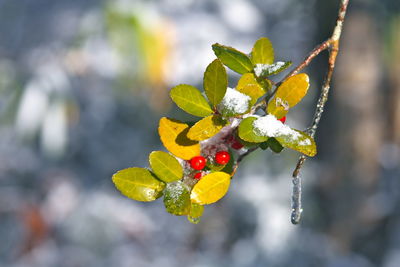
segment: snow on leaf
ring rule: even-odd
[[[177,216],[189,214],[191,206],[190,196],[190,192],[188,187],[181,181],[176,182],[167,184],[164,194],[164,204],[167,211],[168,212]]]
[[[253,121],[254,133],[257,135],[267,137],[273,137],[283,146],[295,150],[304,154],[308,156],[314,156],[316,153],[316,146],[315,142],[313,138],[303,132],[293,129],[283,123],[277,119],[272,115],[265,115],[267,116],[260,117]]]
[[[248,117],[244,119],[243,119],[240,124],[238,130],[238,134],[241,139],[248,142],[257,143],[265,142],[268,138],[267,136],[264,136],[256,134],[254,128],[253,124],[255,120],[259,117]]]
[[[246,113],[250,108],[250,103],[251,97],[231,88],[227,88],[226,94],[221,102],[218,106],[218,110],[222,113],[223,116],[228,117],[236,116],[237,115]]]
[[[288,68],[292,63],[291,61],[283,62],[284,61],[280,61],[270,64],[256,64],[254,68],[254,72],[257,77],[261,78],[265,78],[268,76],[276,74]]]

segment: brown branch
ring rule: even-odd
[[[330,87],[331,80],[335,65],[337,55],[339,51],[339,42],[349,0],[341,0],[336,25],[330,38],[314,48],[306,58],[296,67],[278,83],[277,83],[273,92],[270,96],[274,95],[278,87],[286,80],[299,72],[310,64],[315,57],[319,55],[323,51],[329,49],[328,70],[323,83],[321,93],[316,108],[311,127],[308,130],[310,136],[314,137],[320,121],[324,108],[325,104],[328,99],[328,95]],[[247,152],[239,156],[233,168],[232,177],[235,173],[240,162],[249,154],[258,149],[258,146],[255,146],[247,151]],[[295,169],[292,177],[297,178],[306,159],[306,158],[303,154],[299,159]],[[265,103],[262,101],[257,108]],[[256,109],[255,107],[252,111],[253,114]]]
[[[331,37],[326,41],[330,43],[329,44],[330,49],[329,52],[328,66],[328,70],[323,83],[320,96],[317,103],[315,112],[311,127],[310,126],[309,132],[310,136],[314,137],[320,121],[326,103],[328,98],[332,76],[334,69],[337,55],[339,51],[339,42],[342,30],[348,4],[350,0],[341,0],[341,5],[339,11],[338,16],[334,30]],[[295,169],[293,173],[293,177],[297,177],[306,159],[306,158],[303,154],[299,159]]]

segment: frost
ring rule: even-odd
[[[256,75],[258,77],[271,74],[277,71],[285,65],[285,62],[279,61],[278,62],[271,64],[256,64],[255,69],[254,67],[254,72]]]
[[[290,136],[293,140],[297,140],[301,135],[297,132],[281,122],[275,116],[271,115],[266,115],[266,116],[258,118],[253,122],[253,126],[256,133],[257,134],[263,136],[273,137],[284,136]]]
[[[308,139],[306,139],[301,141],[300,140],[299,145],[304,146],[308,146],[312,144],[310,140]]]
[[[170,193],[169,196],[172,200],[177,201],[180,199],[181,195],[185,193],[187,190],[187,189],[182,182],[178,181],[179,182],[171,183],[167,184],[167,189],[169,192]]]
[[[244,113],[248,110],[249,106],[249,103],[251,99],[248,95],[243,94],[236,90],[228,87],[225,95],[219,106],[218,106],[220,110],[227,110],[235,114],[240,114]]]

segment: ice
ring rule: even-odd
[[[293,185],[292,190],[292,201],[291,206],[292,210],[291,215],[291,221],[294,225],[299,223],[301,219],[301,215],[303,211],[302,207],[301,196],[301,191],[302,193],[301,186],[301,179],[300,175],[296,175],[298,176],[293,177],[292,181]]]

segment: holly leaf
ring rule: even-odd
[[[205,140],[212,137],[213,136],[219,132],[222,128],[228,124],[229,123],[225,120],[219,115],[213,115],[204,118],[199,121],[191,127],[187,135],[189,139],[199,141]]]
[[[269,76],[272,75],[276,74],[288,68],[292,63],[291,61],[285,61],[287,62],[280,61],[270,64],[256,64],[254,68],[254,72],[257,77],[260,78],[264,79]]]
[[[147,202],[152,201],[160,197],[165,185],[164,183],[155,178],[149,170],[142,168],[133,167],[125,169],[119,171],[112,176],[112,180],[117,189],[124,195],[134,200]]]
[[[224,172],[214,172],[204,176],[193,188],[190,196],[192,203],[196,203],[202,205],[210,204],[215,202],[221,199],[227,192],[230,184],[230,180],[231,176]]]
[[[174,215],[180,216],[189,214],[191,208],[190,193],[189,189],[181,180],[176,182],[167,184],[164,194],[164,204],[167,211],[168,212]]]
[[[273,115],[278,118],[281,118],[286,115],[289,109],[297,104],[306,94],[308,90],[309,86],[309,79],[308,74],[302,73],[293,76],[289,78],[285,81],[279,86],[275,95],[268,104],[267,108],[267,112]]]
[[[150,166],[157,177],[161,180],[167,183],[173,182],[179,180],[183,177],[183,169],[181,165],[176,158],[168,153],[161,151],[153,151],[149,156],[149,160]]]
[[[263,88],[257,81],[253,73],[245,73],[240,79],[236,87],[236,90],[251,97],[250,105],[253,106],[261,96],[263,96],[266,92]]]
[[[245,74],[243,73],[251,72],[253,68],[253,65],[249,57],[245,54],[231,47],[225,46],[217,43],[212,45],[212,48],[215,54],[222,63],[232,70],[240,74]]]
[[[269,138],[266,136],[262,136],[258,135],[254,132],[254,128],[253,123],[257,118],[258,117],[248,117],[244,119],[243,119],[239,125],[238,130],[238,134],[241,139],[247,142],[255,143],[259,143],[264,142]]]
[[[277,136],[274,138],[284,147],[286,147],[297,151],[311,157],[315,156],[317,152],[316,145],[316,144],[313,138],[305,133],[298,130],[292,129],[292,133],[290,134],[285,135]]]
[[[268,38],[264,37],[263,37],[256,41],[256,42],[253,47],[251,55],[251,60],[254,65],[257,64],[272,64],[274,61],[274,52],[272,44]]]
[[[195,156],[200,155],[200,144],[196,141],[190,140],[187,136],[189,129],[188,125],[180,121],[164,117],[160,119],[158,131],[162,142],[165,147],[174,155],[185,160],[189,160]]]
[[[171,89],[170,94],[171,99],[183,110],[192,115],[200,117],[204,117],[209,115],[213,113],[212,109],[205,98],[197,88],[191,85],[181,84]]]
[[[191,203],[190,213],[188,215],[188,220],[192,223],[196,224],[200,222],[200,218],[203,214],[204,210],[204,206],[195,203]]]
[[[212,105],[216,106],[220,103],[224,96],[226,92],[228,84],[227,75],[226,71],[220,60],[216,59],[210,64],[208,66],[204,74],[204,89],[207,96]]]

